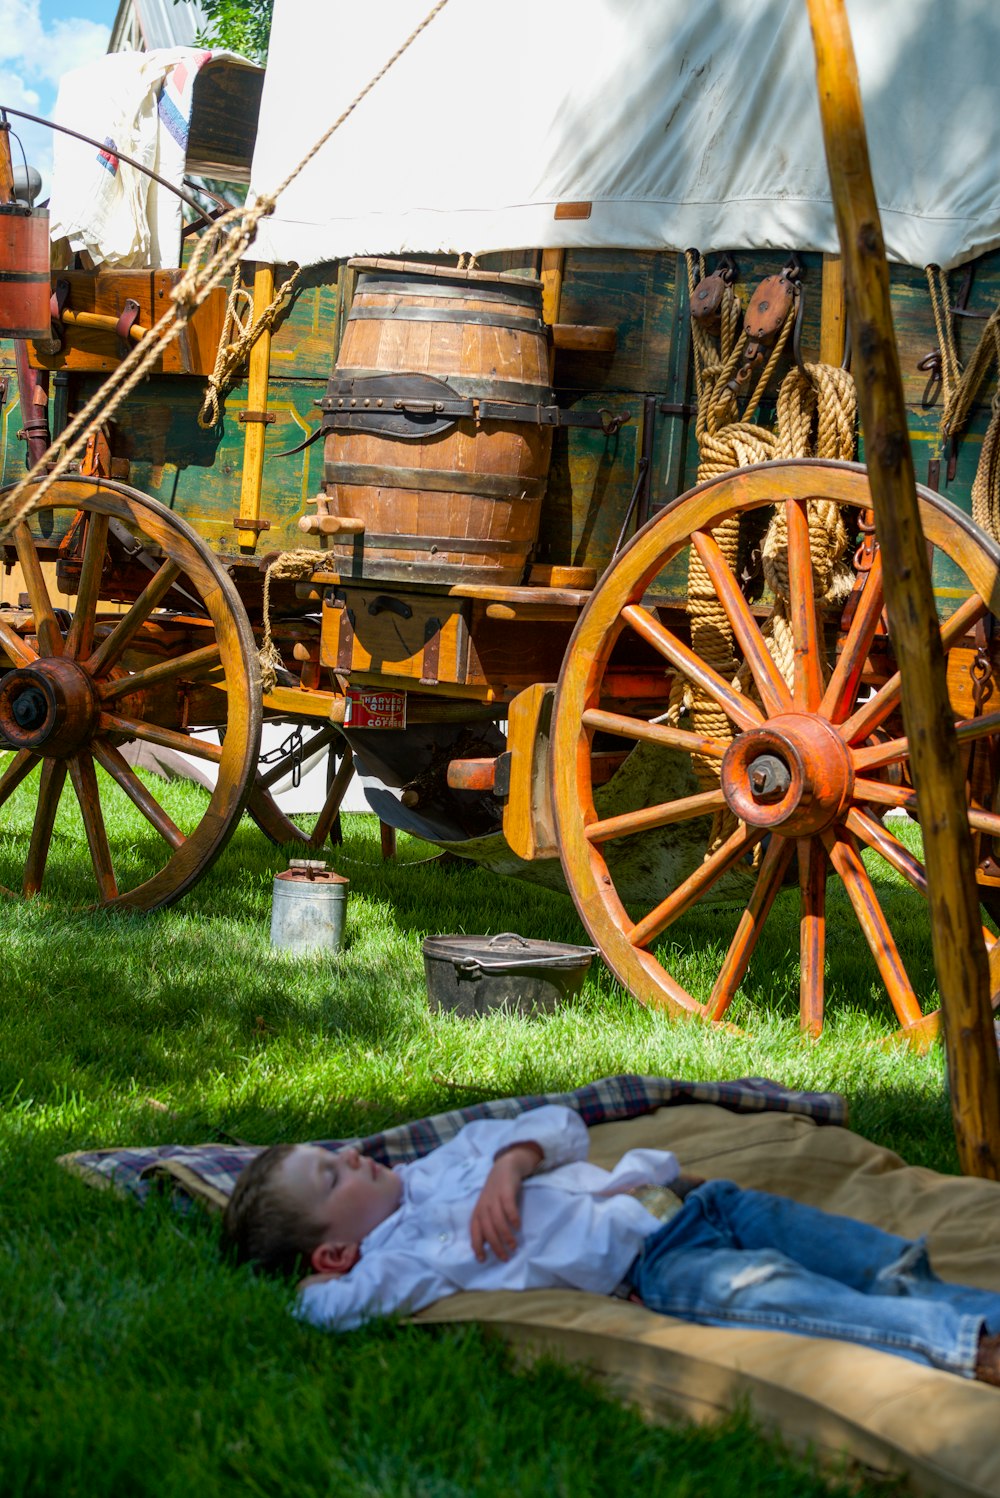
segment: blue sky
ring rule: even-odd
[[[44,117],[51,115],[61,74],[106,52],[112,22],[117,11],[117,0],[0,0],[0,102]],[[41,170],[46,180],[51,162],[51,131],[11,118],[12,129],[21,139],[28,161]]]

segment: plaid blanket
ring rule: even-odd
[[[694,1082],[625,1074],[596,1081],[566,1092],[497,1099],[425,1118],[362,1138],[316,1141],[332,1151],[350,1143],[387,1166],[416,1160],[453,1137],[468,1121],[486,1118],[507,1118],[552,1102],[574,1108],[588,1125],[624,1120],[667,1106],[688,1103],[712,1103],[737,1112],[781,1111],[804,1114],[819,1123],[846,1124],[847,1102],[840,1094],[789,1090],[766,1079],[752,1078],[723,1082]],[[172,1187],[181,1208],[199,1202],[219,1211],[225,1206],[241,1168],[264,1146],[211,1144],[195,1146],[123,1147],[62,1155],[58,1162],[93,1186],[108,1187],[142,1202],[153,1188]]]

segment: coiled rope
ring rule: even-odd
[[[965,370],[961,370],[950,310],[947,277],[940,267],[931,265],[926,270],[940,353],[943,405],[941,430],[943,440],[957,438],[966,427],[975,400],[995,366],[999,382],[991,403],[991,414],[981,449],[971,495],[973,521],[995,539],[1000,540],[1000,303],[991,313]]]
[[[698,482],[773,458],[814,456],[846,459],[854,455],[856,404],[855,383],[847,371],[812,363],[788,372],[778,394],[776,432],[738,418],[736,394],[729,386],[740,359],[746,335],[736,335],[741,310],[735,292],[728,285],[723,295],[718,349],[702,325],[692,322],[697,405],[696,434],[699,445]],[[732,625],[693,546],[689,553],[686,605],[693,651],[741,691],[752,692],[750,674],[736,662]],[[783,505],[777,507],[761,546],[764,581],[774,598],[773,613],[761,631],[784,679],[791,683],[795,651],[788,620],[787,529]],[[842,561],[848,541],[838,507],[833,501],[813,501],[808,507],[810,546],[817,599],[838,595],[850,585]],[[715,700],[687,679],[674,677],[667,717],[675,722],[687,711],[694,731],[726,744],[733,738],[732,722]],[[788,316],[745,409],[754,410],[766,390],[792,332],[794,317]],[[711,533],[731,569],[736,571],[740,536],[739,514],[725,520]],[[719,761],[716,757],[692,755],[692,768],[703,790],[719,784]],[[736,819],[726,810],[714,818],[706,857],[734,830]],[[701,256],[687,252],[689,295],[705,269]]]

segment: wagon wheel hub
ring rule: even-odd
[[[848,747],[834,726],[815,715],[790,712],[773,718],[761,728],[749,730],[735,739],[723,757],[721,783],[728,806],[740,820],[754,826],[792,836],[813,835],[832,825],[849,804],[853,785],[853,770]]]
[[[50,757],[63,758],[74,753],[92,737],[100,709],[89,675],[82,665],[57,657],[37,659],[32,665],[7,672],[0,684],[0,732],[12,748],[40,751]]]

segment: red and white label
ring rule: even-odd
[[[406,725],[406,693],[359,689],[348,687],[346,693],[347,701],[343,727],[355,729],[404,729]]]

